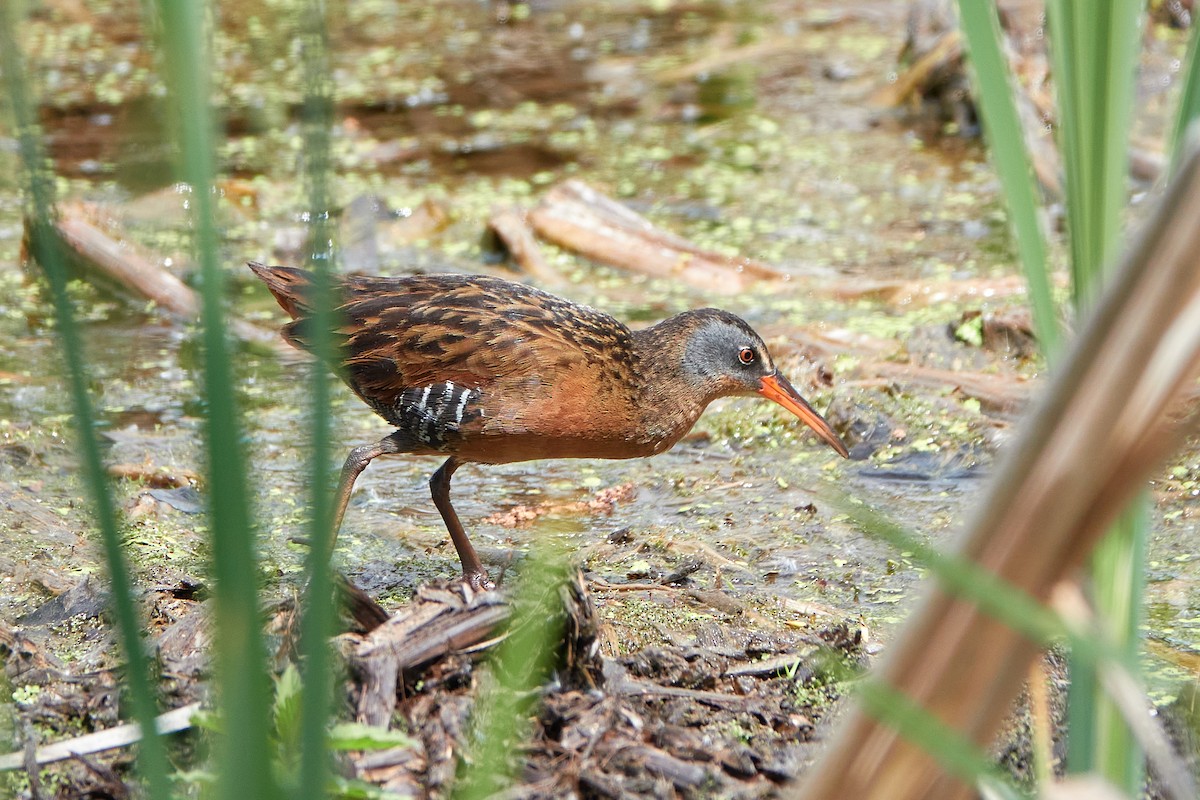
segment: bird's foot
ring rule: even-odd
[[[496,589],[496,585],[483,570],[476,571],[464,572],[463,579],[474,591],[488,591]]]

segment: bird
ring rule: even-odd
[[[398,454],[439,455],[446,459],[430,478],[430,492],[460,559],[464,580],[475,589],[495,588],[450,501],[451,478],[463,464],[498,464],[557,458],[623,459],[661,454],[687,434],[710,403],[719,397],[758,394],[792,412],[843,458],[849,453],[836,433],[779,371],[761,337],[743,319],[713,307],[686,311],[644,329],[632,330],[613,316],[527,285],[489,276],[466,274],[423,274],[399,277],[331,276],[333,367],[352,391],[395,430],[375,443],[353,448],[344,462],[335,496],[329,547],[331,553],[356,480],[374,458]],[[299,268],[247,263],[292,320],[280,328],[285,342],[312,353],[315,275]]]

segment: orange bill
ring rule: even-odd
[[[826,442],[843,457],[848,457],[848,450],[823,417],[813,409],[783,375],[776,372],[761,379],[758,392],[763,396],[775,402],[794,414],[810,427]]]

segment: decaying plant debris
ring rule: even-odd
[[[624,655],[607,655],[600,646],[601,628],[585,581],[579,575],[548,590],[563,597],[567,636],[553,645],[559,657],[553,680],[528,701],[534,737],[512,751],[517,782],[505,797],[765,797],[796,776],[811,757],[808,743],[820,714],[804,697],[825,679],[831,661],[845,669],[865,660],[858,630],[838,623],[809,636],[723,628],[707,646],[663,645]],[[482,663],[470,639],[495,642],[494,631],[508,615],[496,592],[478,594],[461,584],[423,589],[411,605],[369,635],[343,637],[354,677],[351,693],[359,721],[382,724],[398,719],[418,745],[363,755],[352,762],[356,775],[388,789],[421,797],[445,797],[461,761],[471,750],[472,710],[494,667]],[[427,667],[431,653],[447,652]]]
[[[837,620],[806,634],[785,628],[709,625],[690,643],[657,645],[623,655],[606,653],[604,624],[597,615],[587,580],[579,573],[546,589],[561,599],[565,636],[548,644],[557,656],[552,679],[526,699],[534,736],[511,749],[515,783],[504,796],[525,798],[590,797],[769,797],[798,775],[813,758],[811,742],[831,699],[827,682],[866,665],[863,632],[860,626]],[[510,607],[500,592],[475,593],[461,582],[423,587],[412,601],[371,633],[344,633],[338,640],[348,665],[345,697],[358,721],[407,730],[416,744],[351,756],[343,768],[387,790],[430,798],[447,797],[461,763],[472,753],[472,716],[478,698],[495,679],[489,653],[510,622]],[[118,682],[113,672],[78,673],[42,651],[40,626],[33,624],[30,633],[0,629],[0,644],[9,680],[42,687],[37,700],[22,704],[24,722],[66,731],[83,727],[117,730],[119,718]],[[164,627],[156,639],[161,664],[172,680],[174,702],[183,706],[205,696],[209,617],[191,589],[182,583],[153,592],[152,602]],[[60,777],[75,792],[107,797],[126,797],[123,776],[132,766],[131,752],[122,748],[102,756],[75,756]],[[292,612],[281,607],[273,627],[286,626]],[[136,737],[113,737],[109,747],[126,748]],[[89,615],[80,611],[75,617],[79,625]],[[102,603],[90,615],[97,623]],[[514,624],[546,624],[543,619]]]

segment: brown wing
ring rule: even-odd
[[[524,285],[483,276],[433,275],[398,278],[348,277],[339,281],[341,323],[334,333],[342,354],[341,373],[352,389],[386,419],[399,426],[411,422],[410,407],[417,407],[429,420],[441,413],[457,412],[456,425],[475,418],[477,426],[507,434],[543,430],[550,424],[568,427],[583,423],[587,409],[607,396],[620,393],[622,408],[630,408],[634,354],[631,331],[613,317]],[[309,274],[301,270],[251,265],[295,321],[284,327],[284,337],[293,345],[307,349],[306,318],[311,308]],[[445,396],[436,415],[430,403]]]

